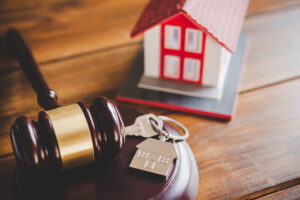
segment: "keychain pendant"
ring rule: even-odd
[[[130,164],[130,167],[133,168],[140,170],[145,171],[152,173],[161,175],[166,177],[173,162],[173,160],[178,158],[177,152],[175,148],[175,143],[165,142],[157,139],[149,138],[136,146],[137,150]]]

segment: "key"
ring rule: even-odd
[[[141,136],[142,137],[146,138],[154,136],[159,134],[153,129],[153,128],[150,120],[154,120],[159,128],[162,129],[163,125],[163,121],[155,115],[153,114],[148,114],[144,115],[137,117],[135,121],[132,125],[125,127],[125,135]]]

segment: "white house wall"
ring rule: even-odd
[[[221,65],[221,69],[219,77],[219,81],[218,86],[221,87],[223,86],[226,76],[229,66],[229,65],[231,58],[232,54],[226,49],[223,46],[222,48],[222,52]]]
[[[160,38],[161,32],[161,27],[162,26],[158,25],[146,31],[144,35],[144,75],[151,77],[159,77],[160,75],[160,58],[161,40],[161,36]]]
[[[203,78],[202,81],[203,85],[214,86],[218,86],[220,76],[222,57],[222,49],[223,47],[212,38],[211,37],[207,35],[206,42],[204,60]]]

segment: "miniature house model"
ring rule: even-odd
[[[228,69],[232,54],[235,52],[248,3],[248,0],[231,0],[229,4],[227,0],[151,0],[143,12],[134,29],[131,36],[133,37],[144,32],[144,73],[140,81],[138,87],[143,88],[205,98],[220,99],[222,95],[224,82]]]
[[[164,142],[156,139],[148,138],[141,143],[137,145],[137,151],[130,165],[130,167],[137,169],[138,169],[165,176],[167,176],[174,159],[177,159],[177,154],[175,148],[173,144],[168,142]]]
[[[137,54],[137,58],[128,74],[126,79],[118,91],[117,100],[127,102],[157,107],[230,120],[233,116],[240,78],[242,73],[243,64],[247,53],[247,35],[241,31],[249,0],[150,0],[137,22],[131,34],[132,38],[144,32],[144,39],[143,52]]]

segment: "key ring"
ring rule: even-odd
[[[164,116],[158,116],[159,119],[166,122],[170,122],[174,124],[181,129],[184,133],[184,135],[177,136],[175,135],[170,134],[169,132],[159,128],[155,122],[155,120],[150,120],[151,124],[155,131],[159,133],[159,134],[163,136],[167,139],[172,139],[176,141],[177,140],[184,140],[188,138],[189,136],[189,130],[188,132],[187,128],[177,121],[171,118]]]

